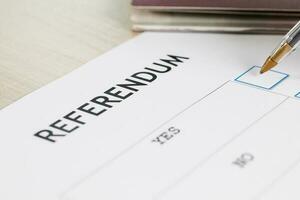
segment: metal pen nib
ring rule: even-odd
[[[261,69],[260,73],[262,74],[268,71],[274,67],[287,55],[292,51],[292,48],[287,42],[283,44],[273,52],[271,56],[268,57]]]
[[[278,63],[274,61],[272,57],[270,56],[269,56],[263,65],[260,71],[261,75],[262,74],[268,71],[277,65]]]

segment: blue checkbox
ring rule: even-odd
[[[270,90],[274,88],[282,82],[289,77],[289,75],[285,73],[273,70],[268,71],[267,73],[261,74],[259,73],[262,67],[254,66],[243,73],[235,79],[235,81],[248,85],[256,87],[261,89]]]

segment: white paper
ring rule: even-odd
[[[236,35],[177,33],[145,33],[76,70],[70,74],[23,98],[0,112],[0,131],[2,138],[0,142],[0,199],[13,200],[17,199],[44,200],[97,200],[101,199],[114,200],[121,199],[136,200],[145,199],[168,200],[195,199],[218,200],[222,199],[241,200],[264,199],[268,200],[299,199],[300,193],[298,189],[300,169],[300,137],[298,129],[300,108],[300,73],[297,52],[275,69],[263,75],[259,75],[259,66],[281,37],[277,36]],[[136,84],[130,86],[124,83]]]

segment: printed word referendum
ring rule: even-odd
[[[46,141],[53,143],[58,141],[62,138],[84,126],[88,123],[87,119],[87,115],[98,117],[113,109],[115,105],[120,104],[123,100],[127,99],[136,93],[142,88],[147,86],[154,81],[161,75],[169,72],[180,64],[189,59],[190,58],[182,56],[174,55],[168,55],[164,58],[160,58],[158,62],[153,62],[151,66],[147,67],[140,71],[133,74],[122,82],[108,89],[98,96],[92,98],[88,101],[79,106],[72,111],[64,115],[59,119],[56,120],[52,123],[46,128],[35,133],[34,136]]]

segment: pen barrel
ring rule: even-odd
[[[295,47],[298,46],[300,39],[300,20],[287,34],[284,41],[288,43],[291,47]]]
[[[294,35],[294,36],[289,43],[290,46],[293,47],[297,47],[299,45],[300,37],[300,32],[297,33],[299,34]]]
[[[300,20],[286,35],[283,39],[280,44],[272,53],[272,59],[278,63],[282,61],[284,58],[290,54],[299,46],[300,42]]]

